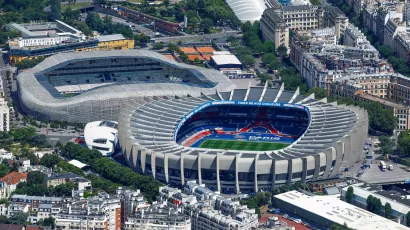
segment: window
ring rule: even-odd
[[[92,149],[100,150],[105,151],[109,151],[109,148],[105,148],[96,146],[92,146]]]
[[[94,143],[105,144],[107,143],[107,139],[97,139],[93,140]]]

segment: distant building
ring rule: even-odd
[[[10,124],[9,126],[10,118],[10,109],[7,104],[3,97],[0,97],[0,131],[9,131],[10,129]]]
[[[21,24],[11,23],[6,25],[6,29],[10,31],[14,30],[18,31],[22,34],[20,38],[9,40],[9,45],[10,49],[9,54],[9,62],[13,65],[24,59],[31,59],[39,57],[48,57],[57,53],[64,52],[90,51],[97,50],[121,50],[134,48],[134,40],[125,38],[120,34],[100,36],[93,38],[87,39],[83,33],[75,28],[61,21],[57,20],[54,22],[48,22]]]
[[[124,225],[124,230],[153,230],[162,229],[185,230],[191,230],[191,221],[189,217],[173,209],[166,207],[153,207],[146,210],[139,211],[135,213],[135,216],[128,217]]]
[[[264,39],[272,41],[275,46],[275,50],[276,49],[281,45],[286,47],[289,48],[289,28],[285,20],[282,19],[275,11],[275,9],[268,9],[266,10],[265,10],[260,21],[260,28]]]
[[[20,182],[25,182],[28,174],[26,173],[11,172],[0,179],[1,183],[0,193],[3,195],[3,198],[8,198],[11,194],[13,192],[16,190],[17,186]]]
[[[390,204],[392,208],[392,216],[397,222],[405,225],[406,221],[406,215],[410,210],[410,201],[408,197],[410,193],[396,187],[394,190],[387,191],[382,189],[381,186],[363,183],[355,184],[350,186],[353,187],[354,193],[352,201],[352,204],[364,209],[367,209],[367,204],[366,199],[371,195],[379,199],[384,207],[386,203]],[[342,191],[342,199],[345,195],[348,187],[344,187]],[[384,215],[384,208],[381,209],[382,215]]]
[[[78,184],[78,190],[85,190],[91,188],[91,181],[80,176],[74,173],[70,173],[72,172],[68,173],[47,177],[44,179],[47,186],[48,187],[54,187],[58,185],[64,184],[68,182],[74,182]]]
[[[410,229],[398,223],[350,204],[343,201],[333,196],[311,196],[295,191],[291,191],[274,196],[273,202],[274,206],[284,211],[294,213],[300,217],[308,220],[316,224],[325,228],[330,228],[333,224],[343,225],[347,225],[347,227],[354,229],[383,229],[385,230]]]

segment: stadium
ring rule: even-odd
[[[61,53],[50,57],[31,69],[25,70],[18,75],[17,84],[20,103],[23,112],[41,119],[84,123],[99,120],[117,120],[120,109],[122,105],[144,97],[161,96],[188,96],[197,97],[203,94],[215,94],[217,90],[229,90],[235,87],[229,79],[218,71],[175,62],[164,57],[158,53],[146,50],[115,50],[108,51]]]
[[[283,85],[280,89],[265,87],[252,87],[196,97],[150,98],[146,98],[124,105],[120,114],[118,126],[119,142],[128,164],[138,172],[151,176],[165,183],[175,185],[183,185],[186,181],[195,180],[211,189],[227,193],[248,192],[266,190],[284,184],[290,184],[294,182],[304,182],[336,177],[342,172],[364,157],[363,147],[367,136],[368,124],[368,113],[361,108],[328,103],[324,100],[315,100],[314,95],[306,96],[299,95],[299,91],[293,92],[285,91]]]

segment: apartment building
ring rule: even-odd
[[[335,6],[325,3],[324,10],[325,14],[324,15],[324,27],[330,27],[334,26],[335,28],[335,34],[337,39],[339,39],[343,36],[344,32],[347,27],[349,23],[349,20],[340,9]]]
[[[275,9],[276,13],[284,20],[289,28],[294,31],[303,31],[321,28],[323,28],[324,18],[324,13],[323,9],[316,6],[308,5],[294,5],[290,6],[283,6],[279,9]]]
[[[284,20],[276,13],[274,9],[266,9],[262,15],[260,22],[260,28],[262,32],[262,35],[265,40],[269,40],[273,42],[275,46],[275,49],[282,45],[288,48],[289,46],[289,28]]]
[[[145,210],[137,211],[134,216],[128,218],[124,224],[124,229],[127,230],[163,230],[191,230],[191,221],[190,217],[178,212],[177,210],[166,207],[155,206]]]
[[[7,198],[16,190],[17,186],[20,182],[25,182],[27,179],[27,175],[29,174],[25,173],[12,172],[0,178],[1,183],[0,184],[0,194],[3,196],[2,199]]]
[[[0,97],[0,131],[9,131],[10,129],[10,109],[8,106],[7,102],[5,101],[3,97]]]

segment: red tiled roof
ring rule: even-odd
[[[215,52],[215,49],[212,47],[208,47],[208,46],[206,47],[196,47],[197,50],[202,53],[211,53]]]
[[[197,49],[196,51],[195,48],[191,47],[179,47],[179,49],[183,52],[187,54],[188,53],[198,53]]]
[[[202,56],[203,56],[205,60],[209,61],[210,60],[212,55],[210,54],[202,54]]]
[[[196,57],[197,58],[200,60],[204,60],[204,58],[200,55],[187,55],[189,59],[189,60],[194,61]]]
[[[40,230],[40,227],[36,225],[30,225],[26,227],[26,230]]]
[[[11,172],[0,179],[3,182],[9,185],[14,184],[18,184],[21,180],[25,180],[27,177],[28,173],[25,173],[21,174],[17,172]]]

